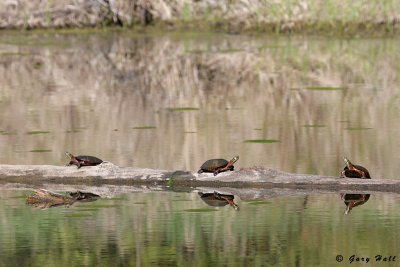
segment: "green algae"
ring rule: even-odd
[[[37,130],[35,131],[28,131],[27,134],[30,135],[44,134],[48,134],[51,132],[49,131],[45,131]]]
[[[281,140],[271,139],[250,139],[248,140],[243,141],[246,143],[279,143],[280,141]]]
[[[199,110],[199,108],[193,107],[176,107],[174,108],[168,108],[169,111],[194,111]]]
[[[154,129],[157,127],[155,126],[149,126],[151,125],[147,126],[148,125],[144,126],[137,126],[132,128],[132,129],[141,130],[150,129]]]

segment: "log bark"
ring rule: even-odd
[[[400,192],[400,180],[374,179],[353,179],[325,176],[290,173],[259,167],[244,168],[238,171],[220,173],[216,177],[211,173],[205,173],[199,174],[188,171],[175,171],[126,167],[119,167],[111,163],[106,162],[97,166],[77,168],[73,166],[29,165],[0,165],[0,183],[5,184],[20,184],[37,186],[43,184],[96,185],[94,186],[112,185],[117,186],[148,185],[156,187],[185,188],[194,187],[225,188],[250,188],[261,189],[282,188],[300,190],[311,190],[335,192],[341,191]]]

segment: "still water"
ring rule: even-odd
[[[120,33],[106,31],[97,33],[55,34],[12,32],[0,32],[0,133],[0,162],[4,164],[65,164],[67,160],[64,151],[80,154],[92,154],[117,165],[176,170],[197,170],[206,159],[240,157],[236,167],[263,166],[290,172],[330,175],[338,175],[343,165],[342,157],[347,156],[351,160],[367,167],[374,178],[398,178],[400,155],[397,151],[400,141],[400,80],[400,47],[397,39],[344,39],[305,37],[240,36],[219,34],[166,34],[142,35],[124,31]],[[244,141],[253,139],[274,140],[279,142],[253,143]]]
[[[218,207],[210,206],[200,198],[198,193],[160,192],[122,194],[110,199],[99,199],[93,202],[76,203],[68,207],[60,207],[42,210],[25,204],[25,197],[33,193],[28,191],[2,191],[0,202],[1,219],[0,224],[0,260],[1,266],[193,266],[347,266],[351,255],[373,258],[377,255],[394,256],[398,255],[400,242],[398,237],[400,212],[396,207],[399,197],[374,194],[365,204],[354,208],[345,216],[346,205],[338,194],[281,197],[265,200],[242,201],[239,197],[234,199],[240,210],[236,211],[229,205]],[[336,255],[343,255],[344,259],[342,265],[336,262]],[[396,266],[395,262],[390,266]]]
[[[176,170],[197,170],[206,159],[240,157],[235,168],[261,166],[291,172],[338,176],[343,167],[342,156],[368,168],[373,178],[397,179],[400,172],[400,115],[400,49],[398,39],[344,39],[305,37],[242,36],[218,34],[138,34],[127,31],[118,32],[106,31],[94,33],[58,33],[0,32],[0,164],[43,164],[62,165],[68,162],[64,152],[94,155],[117,165]],[[247,201],[235,197],[239,212],[228,205],[219,208],[207,206],[197,193],[154,192],[119,195],[114,198],[43,210],[25,205],[25,197],[33,192],[2,190],[0,196],[0,266],[169,266],[345,266],[353,253],[356,257],[397,256],[400,211],[396,208],[400,198],[396,195],[372,194],[365,204],[355,207],[345,216],[346,206],[339,194],[282,197],[266,200]],[[338,254],[345,256],[340,265],[335,259]],[[247,140],[262,140],[256,143]]]

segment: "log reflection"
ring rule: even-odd
[[[94,201],[101,196],[92,193],[84,192],[76,191],[78,192],[71,192],[67,194],[69,195],[64,195],[48,191],[44,189],[34,191],[36,192],[32,195],[27,197],[26,202],[27,205],[31,205],[37,208],[44,209],[56,207],[61,206],[69,206],[73,204],[78,201],[83,201],[87,202],[90,201]]]

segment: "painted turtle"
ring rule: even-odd
[[[239,210],[239,206],[234,202],[234,195],[226,194],[222,194],[218,192],[214,191],[213,193],[206,193],[200,192],[198,193],[200,197],[207,205],[215,207],[222,207],[227,205],[228,204],[236,210]]]
[[[236,156],[229,161],[228,161],[224,159],[212,159],[208,160],[205,162],[203,164],[198,172],[198,173],[207,172],[213,172],[215,177],[218,173],[223,172],[228,170],[232,171],[234,170],[234,166],[233,165],[239,158],[239,156]]]
[[[83,166],[95,166],[101,164],[103,161],[100,159],[96,157],[92,156],[75,156],[68,152],[65,152],[66,155],[70,158],[70,162],[66,165],[68,166],[75,165],[79,168],[78,169]]]
[[[101,197],[98,195],[93,193],[87,192],[75,191],[77,192],[69,192],[68,194],[74,199],[78,201],[91,201],[95,199]]]
[[[369,200],[370,196],[370,194],[345,194],[343,195],[342,196],[342,200],[343,198],[345,204],[347,207],[345,211],[346,216],[354,207],[359,206],[364,204]]]
[[[367,169],[362,166],[353,164],[345,157],[343,158],[346,165],[345,167],[341,173],[341,177],[344,178],[344,177],[349,178],[356,178],[367,179],[371,179],[370,175]]]

